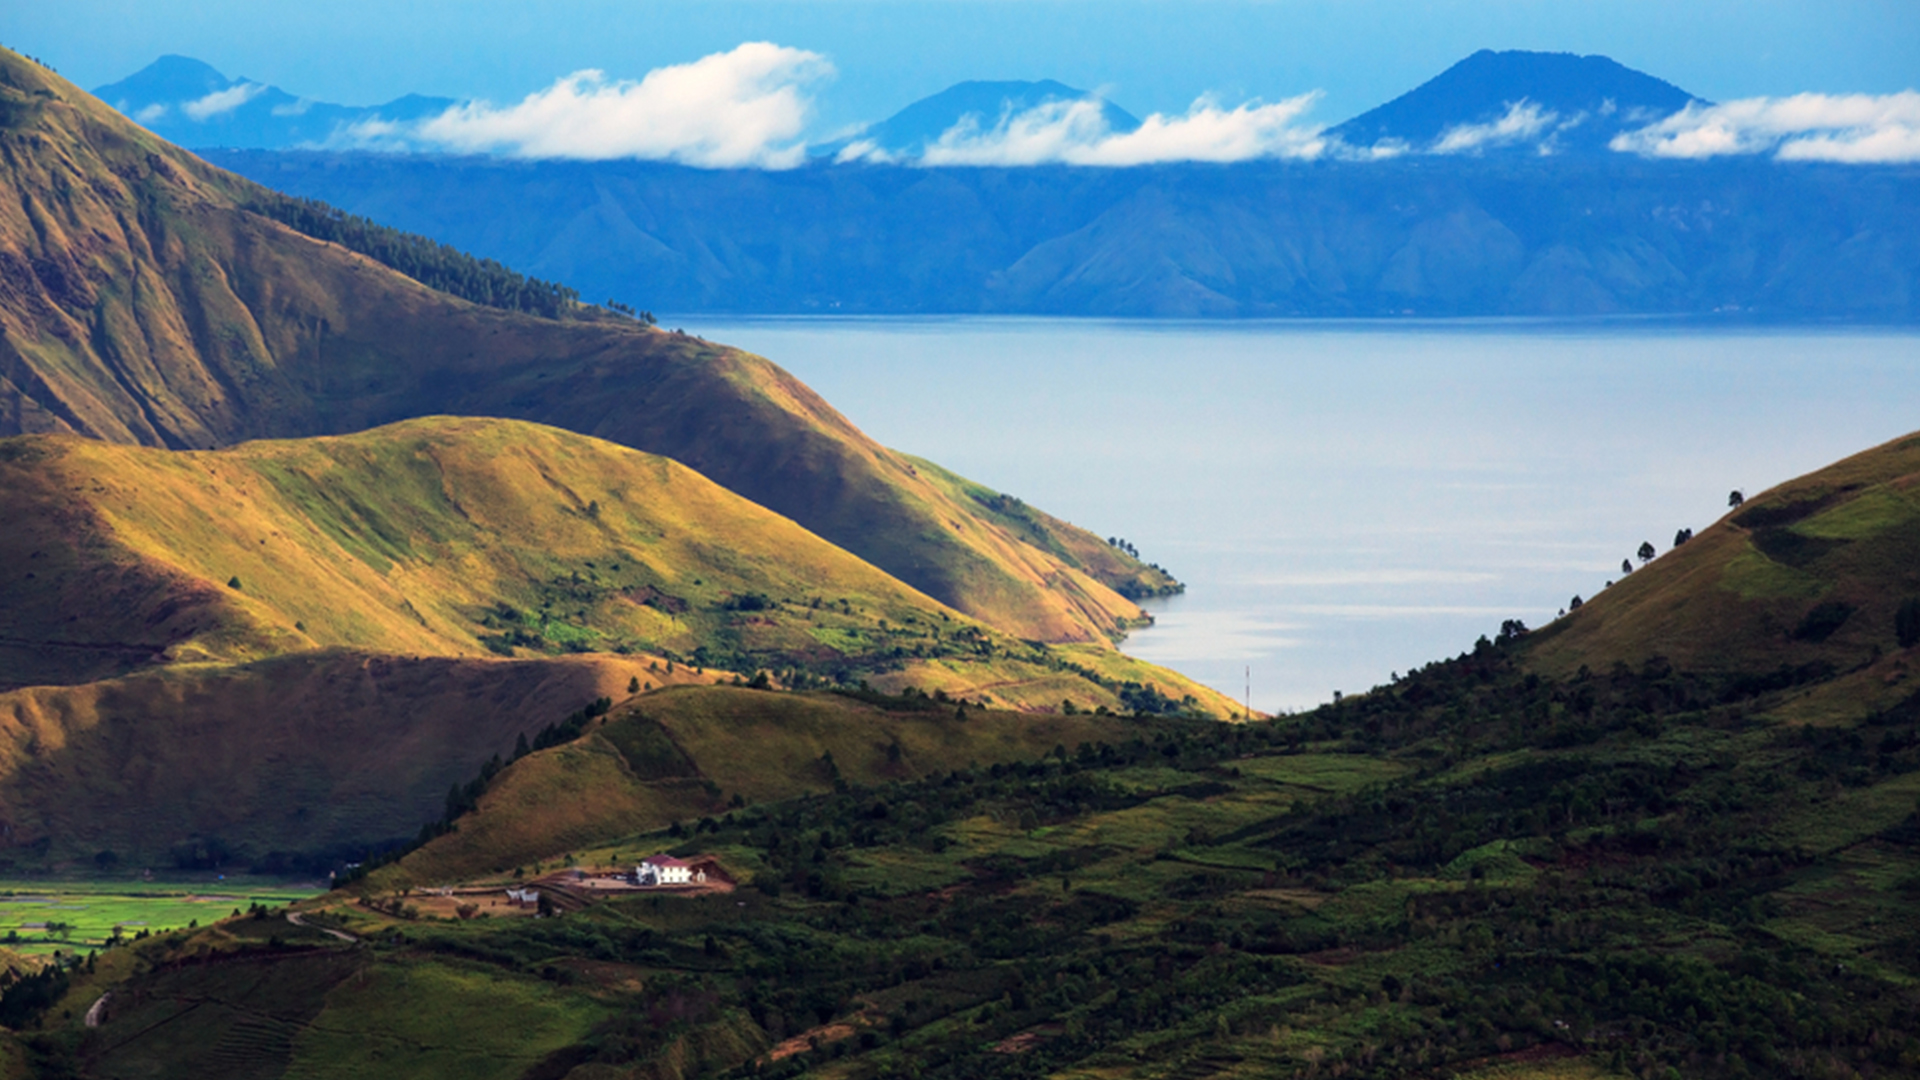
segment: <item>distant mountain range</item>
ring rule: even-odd
[[[1481,50],[1395,100],[1327,130],[1326,135],[1350,148],[1433,153],[1599,153],[1622,130],[1644,126],[1700,100],[1680,88],[1602,57],[1555,53]],[[438,115],[459,102],[449,98],[409,95],[381,105],[360,107],[316,102],[252,80],[230,78],[200,60],[169,54],[124,80],[96,88],[96,95],[150,130],[184,146],[250,149],[333,148],[407,149],[409,144],[398,126]],[[987,132],[1011,118],[1046,106],[1085,101],[1096,103],[1106,131],[1122,135],[1139,129],[1141,120],[1104,97],[1054,81],[965,81],[917,101],[854,135],[811,147],[812,156],[829,159],[848,151],[895,160],[916,158],[948,134]]]
[[[850,314],[979,313],[1159,317],[1372,317],[1692,315],[1883,322],[1920,319],[1920,169],[1780,164],[1769,161],[1656,162],[1617,156],[1410,157],[1386,162],[1263,162],[1114,169],[821,166],[785,171],[705,170],[652,162],[523,162],[396,155],[207,151],[208,159],[272,187],[317,198],[577,287],[590,299],[613,297],[659,312]]]
[[[279,148],[325,145],[349,137],[357,127],[371,121],[408,122],[436,115],[457,103],[452,99],[410,94],[379,106],[359,107],[318,102],[296,96],[278,88],[244,78],[229,78],[205,62],[178,55],[166,55],[128,78],[95,89],[96,96],[165,139],[188,146]],[[364,145],[368,138],[353,139],[353,145]]]
[[[1060,82],[968,82],[916,103],[794,170],[714,170],[643,161],[580,162],[335,151],[203,150],[208,159],[274,188],[312,197],[575,287],[591,300],[612,297],[655,311],[769,313],[1001,313],[1161,317],[1701,315],[1882,322],[1920,319],[1920,189],[1913,166],[1854,167],[1782,162],[1760,157],[1668,162],[1608,150],[1611,139],[1701,100],[1683,89],[1600,56],[1480,51],[1397,99],[1323,132],[1342,152],[1313,160],[1095,168],[925,168],[912,160],[957,125],[986,130],[1024,109],[1089,98]],[[290,97],[177,57],[101,92],[160,131],[192,145],[243,144],[245,135],[327,142],[326,105],[293,116]],[[327,123],[358,123],[451,104],[413,97]],[[1109,102],[1098,103],[1108,131],[1134,131],[1141,121]]]
[[[1046,105],[1092,100],[1098,104],[1106,129],[1120,134],[1139,129],[1141,120],[1103,98],[1048,79],[1035,82],[1017,81],[965,81],[914,103],[885,120],[869,127],[854,139],[822,147],[823,153],[861,145],[897,158],[917,157],[951,131],[989,130],[1009,118]]]

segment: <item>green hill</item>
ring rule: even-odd
[[[429,417],[349,436],[249,443],[218,451],[168,451],[57,435],[0,439],[0,511],[17,526],[0,533],[0,562],[17,569],[0,578],[0,816],[12,858],[35,865],[102,853],[165,864],[177,845],[215,844],[242,858],[323,851],[406,834],[438,815],[444,790],[524,735],[599,697],[769,670],[782,685],[870,680],[883,687],[920,686],[1027,710],[1196,708],[1226,716],[1232,703],[1193,682],[1094,645],[1047,647],[997,633],[676,462],[577,434],[517,421]]]
[[[573,852],[607,851],[632,837],[727,813],[732,805],[764,803],[834,792],[837,783],[870,786],[919,778],[955,767],[991,766],[1043,757],[1054,747],[1121,738],[1148,723],[1104,715],[1044,716],[974,709],[957,716],[954,706],[909,698],[890,707],[829,693],[784,694],[729,687],[679,687],[638,698],[616,709],[579,740],[514,761],[487,789],[474,812],[457,820],[458,828],[373,876],[367,888],[388,889],[504,877],[512,869]]]
[[[0,994],[0,1012],[44,1027],[20,1052],[80,1075],[242,1075],[212,1024],[251,1015],[274,1034],[243,1067],[306,1075],[552,1075],[570,1077],[1362,1077],[1920,1077],[1920,697],[1903,677],[1920,640],[1907,606],[1905,488],[1920,440],[1900,440],[1767,493],[1543,632],[1508,634],[1311,713],[1237,725],[1158,717],[1061,716],[1032,721],[908,699],[682,687],[642,696],[505,766],[424,847],[305,907],[304,919],[357,938],[351,945],[263,914],[111,948],[97,964]],[[718,869],[704,892],[596,891],[578,872],[607,872],[662,851]],[[519,1057],[493,1040],[502,1024],[526,1024],[534,1049]],[[113,990],[101,1028],[81,1028],[78,1007]],[[504,899],[514,883],[545,895],[549,917]],[[1855,604],[1854,614],[1814,618],[1821,603]]]
[[[594,310],[562,308],[560,320],[509,309],[522,294],[551,307],[552,289],[415,238],[346,223],[220,170],[150,135],[45,68],[0,49],[0,259],[10,286],[0,294],[0,432],[70,432],[115,442],[198,450],[254,439],[343,433],[428,414],[506,416],[547,423],[673,458],[872,563],[922,592],[1012,635],[1053,642],[1104,642],[1141,614],[1117,589],[1141,595],[1172,581],[1061,521],[1037,514],[1016,523],[873,442],[791,375],[759,357]],[[378,260],[384,259],[459,292],[506,306],[485,306],[424,286]]]
[[[1908,648],[1920,639],[1920,494],[1920,438],[1908,435],[1757,495],[1696,536],[1608,588],[1571,614],[1532,636],[1531,662],[1541,673],[1566,677],[1584,665],[1596,673],[1619,661],[1637,669],[1655,659],[1729,685],[1798,686],[1797,717],[1843,721],[1868,710],[1891,707],[1910,693]],[[1911,605],[1913,627],[1904,641],[1898,629],[1902,608]]]

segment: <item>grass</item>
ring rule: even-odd
[[[512,765],[482,797],[479,812],[378,878],[384,885],[433,884],[504,871],[567,851],[599,849],[630,835],[726,813],[734,796],[755,804],[834,790],[835,781],[872,785],[975,765],[1027,760],[1086,742],[1124,737],[1133,721],[1089,714],[1044,716],[970,710],[962,721],[945,707],[894,712],[832,693],[773,693],[730,687],[666,689],[642,696],[615,711],[582,742],[537,753]]]
[[[0,889],[0,944],[15,952],[36,956],[102,947],[117,929],[128,939],[143,930],[154,933],[187,927],[189,923],[210,924],[253,905],[282,906],[312,897],[320,891],[310,886],[276,886],[236,877],[233,881],[207,881],[194,884],[8,881]],[[55,933],[46,927],[51,923],[66,923],[69,929]]]
[[[36,390],[4,422],[13,431],[67,429],[110,442],[206,447],[266,436],[289,437],[366,429],[394,419],[435,415],[510,416],[552,424],[678,460],[925,594],[1017,637],[1056,641],[1107,641],[1140,612],[1115,589],[1138,593],[1172,581],[1086,531],[1026,507],[1013,512],[976,497],[984,488],[874,443],[807,387],[767,360],[703,340],[610,318],[550,320],[469,304],[244,209],[278,198],[155,138],[65,79],[11,52],[0,52],[7,115],[31,150],[4,163],[5,183],[37,209],[0,212],[0,250],[26,264],[82,250],[100,272],[88,276],[92,332],[78,336],[53,312],[74,301],[33,281],[14,340]],[[282,473],[283,492],[312,515],[312,524],[373,570],[406,564],[433,535],[385,504],[380,490],[292,472]],[[155,249],[129,242],[118,224],[146,213],[177,245]],[[567,477],[545,492],[569,505]],[[430,503],[437,494],[425,483],[411,493]]]
[[[507,770],[476,812],[388,875],[311,904],[361,936],[359,974],[333,981],[284,1040],[291,1076],[321,1064],[392,1076],[469,1068],[459,1053],[490,1048],[519,1072],[595,1058],[641,1074],[751,1074],[755,1057],[780,1040],[839,1024],[856,1033],[778,1065],[777,1075],[987,1077],[1033,1074],[1092,1077],[1398,1075],[1577,1078],[1619,1074],[1719,1077],[1722,1052],[1776,1075],[1823,1075],[1835,1059],[1874,1063],[1876,1075],[1902,1076],[1917,987],[1913,788],[1920,751],[1912,720],[1858,715],[1845,726],[1803,727],[1771,716],[1797,687],[1701,709],[1684,691],[1700,678],[1656,669],[1555,683],[1526,671],[1524,649],[1488,649],[1309,715],[1244,725],[1063,715],[1044,736],[983,716],[721,687],[645,694],[569,744],[534,753]],[[742,884],[722,896],[646,896],[596,904],[554,920],[428,917],[395,910],[414,870],[505,823],[576,821],[577,806],[614,805],[628,789],[712,799],[716,775],[758,776],[784,761],[790,790],[723,807],[693,831],[642,830],[548,851],[526,872],[627,862],[656,850],[717,858]],[[73,998],[110,984],[148,1001],[200,969],[222,986],[222,964],[168,965],[209,948],[260,964],[274,956],[241,921],[150,942],[145,975],[117,948]],[[1591,715],[1514,723],[1593,688]],[[531,1042],[504,1049],[494,1030],[523,1015]],[[174,1036],[154,1036],[149,1052],[202,1062]],[[1596,730],[1570,743],[1561,727],[1578,722]],[[1795,1025],[1767,1019],[1790,997]]]
[[[512,1078],[521,1076],[551,1053],[580,1040],[606,1011],[582,995],[566,993],[539,981],[502,980],[483,972],[428,961],[376,966],[348,992],[331,994],[324,1008],[293,1043],[287,1078],[378,1076],[427,1080],[443,1077]]]
[[[1920,470],[1920,444],[1909,438],[1889,442],[1755,496],[1682,546],[1664,554],[1547,628],[1535,648],[1535,664],[1541,672],[1569,676],[1583,664],[1596,671],[1618,659],[1634,667],[1657,655],[1688,670],[1755,673],[1825,664],[1843,673],[1899,649],[1894,634],[1894,612],[1906,598],[1920,594],[1920,505],[1910,493],[1911,477]],[[1816,641],[1795,633],[1818,604],[1844,604],[1849,612],[1832,635]]]
[[[17,851],[45,838],[57,847],[23,863],[46,866],[110,851],[127,860],[167,865],[174,845],[218,840],[255,858],[407,836],[433,817],[448,785],[468,779],[484,759],[595,697],[731,677],[726,667],[770,669],[799,684],[870,673],[876,685],[985,696],[1015,708],[1126,708],[1127,686],[1151,687],[1152,705],[1226,710],[1224,698],[1185,679],[1094,645],[1050,647],[1012,638],[962,615],[674,462],[562,431],[518,422],[434,418],[342,438],[252,443],[219,452],[185,454],[71,439],[18,442],[0,456],[0,500],[25,526],[0,537],[0,550],[39,570],[0,582],[0,638],[28,639],[57,624],[105,646],[61,650],[76,686],[36,686],[0,694],[0,796],[17,820],[44,823],[15,838]],[[40,652],[0,649],[0,682],[46,676]],[[160,809],[132,818],[113,809],[129,797]],[[62,511],[77,490],[89,500],[81,511]]]

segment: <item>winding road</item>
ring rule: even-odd
[[[298,912],[290,909],[286,912],[286,921],[295,926],[319,930],[340,940],[350,943],[357,943],[359,939],[355,936],[347,932],[307,923]]]

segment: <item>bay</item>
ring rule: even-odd
[[[700,319],[687,329],[765,355],[795,373],[881,443],[928,458],[1105,536],[1123,537],[1188,584],[1187,594],[1148,603],[1157,623],[1125,641],[1128,653],[1180,670],[1266,711],[1305,708],[1465,648],[1512,617],[1538,627],[1578,596],[1599,592],[1645,540],[1666,552],[1679,528],[1702,529],[1723,516],[1731,489],[1749,494],[1920,427],[1920,335],[1909,330],[1724,328],[1682,324],[1493,322],[1401,323],[1103,321],[1060,319]]]

